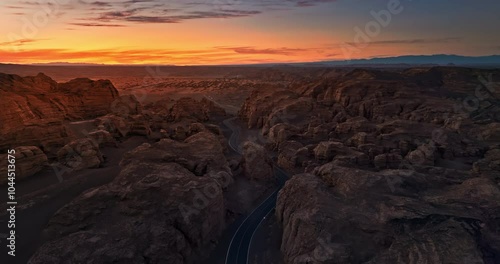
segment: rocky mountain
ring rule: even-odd
[[[121,162],[121,173],[111,183],[88,191],[58,211],[49,222],[45,231],[49,238],[28,263],[45,263],[54,261],[73,262],[92,262],[163,263],[194,263],[201,255],[206,254],[211,241],[216,240],[225,227],[225,211],[223,191],[233,179],[222,149],[216,135],[206,131],[201,131],[180,142],[165,138],[154,144],[144,144],[125,155]]]
[[[226,114],[224,109],[216,105],[211,101],[205,98],[201,99],[200,101],[187,97],[183,97],[176,101],[170,110],[169,113],[168,119],[175,122],[185,119],[197,121],[208,121],[211,115],[225,116]]]
[[[16,146],[16,184],[24,184],[23,179],[36,176],[51,165],[60,183],[51,194],[51,188],[36,190],[37,194],[47,198],[65,191],[72,181],[61,183],[67,175],[74,177],[80,172],[92,170],[92,174],[100,174],[99,170],[109,166],[109,159],[121,159],[118,175],[109,183],[88,190],[81,194],[75,193],[75,199],[58,210],[52,217],[43,231],[43,244],[28,263],[67,262],[108,262],[194,263],[208,254],[226,226],[225,191],[233,182],[233,172],[226,159],[227,143],[220,128],[216,125],[205,123],[215,116],[226,116],[225,110],[206,98],[199,101],[189,98],[182,98],[174,102],[172,106],[160,103],[146,109],[133,94],[120,96],[110,81],[95,81],[80,78],[64,83],[58,83],[42,74],[32,77],[0,74],[2,106],[8,110],[0,114],[2,147]],[[148,142],[132,149],[119,157],[109,157],[103,153],[116,153],[123,143],[132,137],[141,137]],[[3,168],[7,168],[6,154],[2,154]],[[39,206],[36,199],[26,204],[35,207]],[[0,184],[5,184],[7,177],[1,177]],[[85,183],[86,179],[79,178],[77,184]],[[38,179],[34,182],[42,183],[44,179]]]
[[[15,179],[20,180],[34,175],[48,165],[48,161],[47,157],[38,147],[32,146],[19,146],[21,147],[14,148],[15,154],[10,155],[15,157],[16,176]],[[0,154],[0,175],[3,175],[0,178],[0,185],[5,184],[7,181],[8,167],[9,163],[8,154]]]
[[[322,65],[362,65],[397,65],[397,64],[417,66],[418,65],[447,65],[451,64],[464,66],[481,65],[489,65],[496,66],[500,65],[500,56],[496,55],[486,56],[480,56],[476,57],[455,55],[436,54],[434,55],[412,55],[380,58],[364,59],[355,59],[347,61],[331,61],[321,62]]]
[[[0,133],[4,139],[0,141],[0,149],[5,149],[9,146],[35,145],[41,147],[45,151],[51,152],[69,142],[72,138],[71,132],[64,125],[65,121],[85,120],[107,114],[110,110],[111,103],[118,97],[118,92],[110,82],[104,80],[94,81],[83,78],[75,79],[65,83],[57,83],[49,77],[41,73],[36,76],[26,77],[21,77],[17,75],[0,74],[0,106],[3,110],[0,114]]]
[[[459,68],[435,67],[389,71],[365,69],[346,70],[324,78],[295,84],[285,89],[269,91],[254,91],[242,106],[239,115],[250,128],[259,128],[270,147],[278,151],[277,163],[295,174],[280,192],[275,215],[283,228],[281,250],[286,263],[494,263],[500,262],[500,183],[497,154],[500,141],[494,134],[499,134],[500,116],[500,72],[496,70],[482,70]]]

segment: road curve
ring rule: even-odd
[[[281,169],[278,166],[274,165],[274,175],[278,180],[279,184],[278,188],[257,207],[245,218],[234,234],[229,245],[226,256],[225,264],[248,264],[250,247],[254,233],[260,225],[260,224],[267,215],[270,214],[275,207],[278,193],[288,178],[288,175]],[[232,132],[228,142],[231,149],[241,155],[241,151],[239,147],[239,142],[240,128],[230,123],[237,118],[235,117],[223,121],[224,125],[229,128]]]

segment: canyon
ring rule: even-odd
[[[19,218],[34,225],[25,241],[22,261],[30,263],[227,263],[226,254],[236,230],[264,206],[272,213],[258,217],[248,244],[249,263],[500,263],[500,70],[452,67],[371,68],[270,67],[181,67],[168,74],[148,75],[134,71],[111,69],[73,68],[63,71],[47,66],[50,76],[24,68],[25,77],[13,74],[0,74],[0,137],[2,171],[8,149],[16,149]],[[6,179],[2,176],[0,182],[4,192]]]

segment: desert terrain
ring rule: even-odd
[[[350,67],[248,66],[181,67],[167,66],[27,66],[2,64],[0,68],[0,134],[0,192],[7,193],[10,180],[7,176],[7,151],[14,148],[16,157],[17,249],[19,263],[326,263],[490,263],[500,263],[500,70],[456,67],[355,68]],[[7,195],[0,196],[0,234],[6,237]]]

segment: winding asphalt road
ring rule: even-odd
[[[274,165],[274,176],[278,179],[279,185],[277,189],[246,217],[233,236],[229,245],[226,256],[225,264],[246,264],[248,263],[250,248],[253,236],[260,225],[267,215],[269,215],[275,207],[278,193],[288,178],[288,175],[281,169],[278,166]],[[241,155],[242,153],[239,147],[239,142],[240,128],[230,123],[236,118],[234,117],[223,121],[224,125],[231,129],[232,133],[229,140],[229,144],[230,148]]]

